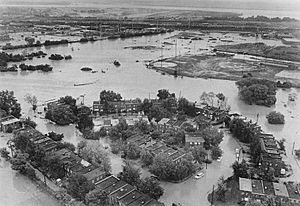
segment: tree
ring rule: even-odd
[[[131,142],[127,144],[124,149],[124,153],[126,158],[133,159],[138,159],[140,156],[141,150],[137,144],[133,142]]]
[[[199,163],[201,164],[205,159],[207,157],[207,153],[204,148],[200,146],[195,146],[197,147],[193,147],[191,150],[192,155],[195,160]]]
[[[45,161],[43,165],[44,169],[46,169],[47,172],[49,176],[55,179],[61,178],[59,179],[61,179],[65,177],[66,173],[65,169],[65,165],[60,161],[60,157],[53,153],[54,154],[47,155],[47,156],[44,161]]]
[[[240,177],[245,178],[249,178],[248,169],[249,171],[249,166],[246,162],[245,160],[241,160],[243,161],[240,163],[236,161],[234,162],[232,166],[234,175],[237,179]]]
[[[104,90],[102,92],[101,90],[100,97],[100,102],[102,103],[106,103],[110,102],[119,101],[123,98],[122,97],[119,93],[112,92],[114,91],[106,90],[108,91]]]
[[[6,149],[5,146],[4,148],[0,148],[0,153],[1,157],[5,158],[3,159],[8,159],[9,157],[9,153]]]
[[[143,112],[147,115],[149,113],[150,109],[151,108],[153,104],[148,100],[150,99],[144,99],[143,104],[142,102],[139,106],[139,110],[141,111],[145,111]]]
[[[141,156],[141,160],[144,165],[147,166],[151,165],[153,163],[154,155],[152,155],[149,151],[144,149],[143,151],[142,149]]]
[[[211,150],[211,156],[213,160],[216,160],[221,157],[223,152],[220,148],[219,146],[213,146]]]
[[[188,102],[188,100],[184,98],[180,98],[178,101],[178,111],[180,111],[187,115],[192,117],[196,116],[196,108],[194,103],[192,103]]]
[[[77,121],[77,116],[76,116],[71,108],[64,106],[57,106],[52,110],[48,110],[46,113],[45,118],[50,120],[54,122],[59,125],[68,125]]]
[[[95,189],[86,194],[85,201],[85,203],[89,206],[108,206],[109,204],[109,200],[108,196],[109,194],[104,190]]]
[[[128,161],[124,161],[123,170],[118,175],[119,178],[124,181],[135,186],[137,186],[139,184],[140,180],[140,171],[139,169],[134,167],[133,164]]]
[[[224,178],[224,176],[221,176],[218,181],[218,185],[216,193],[217,195],[217,200],[224,202],[225,202],[225,195],[227,190],[227,186],[226,182]]]
[[[91,115],[91,112],[89,108],[85,106],[78,108],[78,120],[77,127],[82,133],[85,130],[89,130],[93,129],[94,125]]]
[[[29,126],[33,128],[36,128],[37,125],[36,122],[33,121],[29,118],[31,117],[28,117],[23,120],[22,121],[23,125],[25,126]]]
[[[57,147],[58,149],[62,149],[65,148],[70,150],[74,152],[76,150],[75,145],[71,144],[73,143],[65,142],[58,142]]]
[[[27,161],[28,157],[29,159],[29,155],[26,153],[22,153],[21,151],[17,151],[15,155],[16,156],[11,159],[11,168],[14,170],[16,170],[22,174],[25,174],[26,172],[25,167],[26,169]]]
[[[92,163],[98,167],[100,167],[107,173],[111,172],[111,163],[107,153],[106,153],[101,145],[87,145],[87,144],[82,148],[80,150],[80,156],[87,161]]]
[[[266,79],[250,78],[244,78],[236,82],[237,85],[239,89],[239,94],[242,100],[249,104],[253,104],[254,103],[258,105],[262,105],[269,106],[274,105],[276,101],[276,96],[275,98],[276,92],[276,83],[272,81]]]
[[[153,164],[150,166],[149,171],[160,178],[160,179],[170,181],[178,181],[183,179],[187,177],[192,174],[195,170],[194,166],[191,160],[189,159],[182,158],[179,162],[175,162],[173,161],[168,157],[164,154],[160,154],[154,157]]]
[[[283,138],[282,139],[278,141],[279,149],[283,151],[285,151],[285,145],[283,144],[287,141]]]
[[[83,149],[87,146],[87,142],[85,141],[80,141],[77,145],[77,151],[79,155],[80,156],[81,156]]]
[[[155,130],[155,131],[151,133],[151,138],[155,140],[158,140],[162,138],[162,132],[158,130]]]
[[[87,178],[82,175],[77,174],[70,176],[69,181],[67,186],[67,190],[70,195],[75,198],[82,201],[83,200],[85,199],[86,194],[90,192],[94,187],[87,179]]]
[[[26,94],[24,98],[25,102],[29,103],[32,107],[32,108],[35,113],[37,106],[37,101],[38,101],[36,96],[35,95],[27,94]]]
[[[107,136],[107,129],[105,127],[101,127],[98,134],[99,134],[100,137],[103,137]]]
[[[195,121],[198,126],[199,130],[202,130],[208,127],[209,125],[210,127],[209,119],[203,115],[201,114],[199,115],[195,118]]]
[[[201,132],[203,137],[205,141],[204,144],[204,148],[206,149],[210,149],[211,147],[215,147],[219,145],[222,141],[224,136],[224,133],[217,130],[219,129],[212,127],[208,127]]]
[[[4,91],[0,91],[0,109],[4,110],[6,113],[14,116],[17,118],[19,118],[21,115],[21,109],[20,104],[19,104],[14,96],[14,92],[13,91],[3,90]]]
[[[150,130],[150,127],[146,121],[142,120],[141,120],[137,122],[136,122],[134,126],[136,128],[142,133],[145,134],[149,134]]]
[[[285,122],[284,115],[279,112],[273,111],[269,113],[266,117],[268,121],[268,123],[273,124],[284,124]]]
[[[59,134],[52,131],[47,134],[45,135],[47,136],[54,141],[59,142],[64,138],[64,135],[63,134]]]
[[[175,94],[173,92],[172,94],[168,91],[170,90],[165,89],[162,89],[158,90],[158,92],[157,96],[160,100],[164,100],[170,97],[171,97],[175,98]]]
[[[148,195],[152,198],[157,200],[158,199],[162,196],[164,192],[163,188],[159,185],[159,181],[155,179],[150,177],[147,177],[143,180],[141,180],[137,187],[140,192]]]

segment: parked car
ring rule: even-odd
[[[195,175],[195,179],[201,179],[204,175],[204,173],[203,172],[199,172],[199,173]]]

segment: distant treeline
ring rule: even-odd
[[[286,17],[281,18],[279,17],[270,18],[265,16],[258,15],[258,16],[245,17],[235,16],[224,16],[218,17],[220,16],[212,17],[206,17],[203,19],[208,20],[222,20],[239,21],[246,21],[263,22],[299,22],[299,20],[294,18]]]

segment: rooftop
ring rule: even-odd
[[[162,118],[158,123],[158,124],[163,125],[169,122],[167,121],[171,121],[170,120],[169,118]]]
[[[1,124],[3,125],[7,125],[15,123],[20,122],[20,120],[16,118],[11,118],[13,119],[9,119],[4,121],[3,120]]]
[[[242,178],[240,176],[239,181],[239,189],[242,191],[252,192],[252,186],[251,181],[250,179]]]
[[[120,180],[119,179],[115,177],[113,175],[109,176],[110,177],[104,179],[96,184],[96,188],[104,190],[107,188],[111,185],[116,183]]]
[[[258,194],[263,194],[263,186],[261,180],[258,180],[252,179],[252,192]]]
[[[111,196],[116,198],[119,199],[120,199],[125,195],[134,190],[136,189],[131,185],[128,184],[123,187],[114,192]]]
[[[203,143],[205,142],[201,134],[199,133],[186,133],[185,138],[187,143],[188,142],[199,142]]]
[[[289,195],[285,185],[283,183],[279,183],[273,182],[274,190],[275,188],[274,192],[275,190],[275,195],[285,197],[289,197]]]
[[[135,190],[136,191],[133,191],[130,193],[126,195],[122,198],[121,197],[120,202],[124,204],[124,205],[128,205],[132,203],[141,197],[142,195],[141,193]]]
[[[296,199],[300,200],[300,185],[293,182],[288,182],[284,185],[286,185],[286,188],[288,192],[290,198]]]
[[[88,181],[89,181],[102,175],[106,173],[100,168],[97,168],[84,174],[82,175],[86,177]]]

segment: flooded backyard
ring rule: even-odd
[[[112,90],[121,94],[125,99],[136,98],[156,98],[157,90],[165,88],[192,101],[198,101],[202,92],[221,92],[227,97],[232,112],[237,112],[256,121],[257,114],[259,114],[258,124],[262,126],[263,130],[268,133],[273,133],[277,139],[286,138],[287,161],[293,166],[294,174],[288,179],[300,182],[300,169],[292,154],[292,146],[295,141],[295,148],[300,148],[300,110],[299,101],[288,102],[288,95],[295,92],[300,99],[300,89],[277,90],[277,104],[271,108],[244,104],[238,97],[238,91],[233,81],[222,80],[187,78],[189,77],[176,78],[147,69],[143,62],[153,59],[157,59],[162,55],[160,50],[137,50],[123,49],[127,46],[138,45],[152,45],[159,46],[164,38],[171,37],[175,33],[169,34],[121,40],[107,40],[82,44],[78,43],[70,45],[49,47],[41,49],[49,55],[56,53],[65,55],[72,54],[73,60],[52,61],[47,59],[37,59],[26,61],[25,64],[50,64],[55,69],[48,73],[34,72],[0,73],[0,88],[14,91],[22,108],[22,114],[32,116],[28,104],[24,102],[24,96],[28,93],[36,95],[41,105],[48,100],[67,95],[75,97],[85,94],[85,104],[91,106],[93,101],[99,99],[99,94],[103,89]],[[192,178],[180,184],[162,183],[165,192],[160,200],[168,206],[175,202],[179,202],[183,205],[190,206],[209,205],[206,199],[208,193],[217,182],[220,176],[229,177],[232,173],[230,166],[235,160],[235,149],[239,144],[227,132],[221,146],[225,154],[221,162],[214,162],[209,165],[204,177],[199,180]],[[0,189],[1,195],[1,205],[40,205],[55,205],[55,201],[40,191],[28,180],[12,171],[7,163],[1,161],[1,167],[0,171],[1,185],[7,185]],[[38,124],[37,129],[44,133],[51,131],[64,134],[65,140],[75,145],[82,140],[80,133],[76,130],[74,125],[63,127],[57,126],[37,116],[33,118]],[[183,54],[188,52],[195,53],[208,52],[199,49],[207,49],[215,43],[208,43],[206,39],[192,42],[180,39],[176,51],[174,45],[168,45],[163,50],[163,56],[172,56],[177,52]],[[285,126],[273,126],[268,124],[265,115],[274,110],[279,111],[285,115]],[[116,156],[111,156],[113,169],[113,173],[117,173],[121,168],[121,160]],[[83,72],[79,69],[86,66],[93,68],[98,73]],[[237,34],[232,34],[232,38],[239,42],[246,41]],[[6,145],[6,138],[0,137],[0,148]],[[121,67],[115,67],[112,63],[115,59],[121,63]],[[74,85],[87,82],[93,82],[93,84],[75,87]],[[258,41],[253,37],[249,37],[246,42],[253,42]],[[269,45],[282,43],[270,40]],[[214,37],[223,34],[209,34]],[[37,51],[34,49],[28,49],[28,52]],[[39,110],[44,109],[40,106]],[[168,39],[171,43],[173,40]]]

